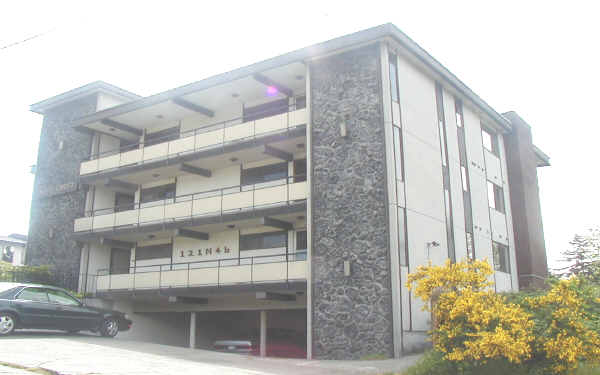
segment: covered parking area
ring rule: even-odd
[[[146,293],[106,294],[94,300],[103,306],[127,313],[133,322],[132,329],[119,335],[123,339],[209,350],[215,350],[281,358],[306,358],[307,318],[305,285],[287,285],[276,288],[254,287],[243,290],[237,288],[212,290],[174,290],[150,291]]]
[[[190,312],[190,348],[245,353],[247,343],[251,343],[250,354],[264,356],[290,358],[306,358],[306,309],[274,309],[272,310],[219,311],[209,311]]]

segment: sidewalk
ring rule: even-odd
[[[63,334],[22,332],[10,337],[0,339],[0,362],[23,366],[30,368],[41,368],[57,372],[62,375],[140,375],[144,374],[167,375],[181,374],[224,375],[240,374],[245,375],[307,375],[317,374],[330,375],[379,374],[402,371],[416,362],[418,355],[407,356],[398,360],[358,361],[312,361],[293,359],[283,359],[250,357],[232,354],[129,341],[81,335],[67,336]],[[23,370],[11,369],[15,372],[6,372],[0,367],[0,375],[9,374],[27,374]]]

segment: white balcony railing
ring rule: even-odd
[[[153,271],[145,271],[143,266],[132,269],[129,273],[97,275],[96,291],[125,290],[146,290],[170,288],[184,288],[208,286],[218,286],[242,284],[285,282],[306,280],[307,268],[307,263],[305,259],[305,252],[295,254],[285,254],[278,257],[266,256],[208,261],[157,266],[159,270],[155,270],[156,266],[152,266]],[[303,253],[303,257],[297,257]],[[282,262],[279,258],[283,258]]]
[[[260,137],[285,131],[307,123],[307,112],[304,108],[256,120],[235,124],[239,119],[226,121],[218,124],[207,126],[181,134],[180,138],[145,147],[141,144],[135,149],[127,145],[127,151],[118,150],[108,152],[108,156],[100,156],[81,163],[80,168],[80,175],[88,175],[121,167],[145,163],[158,160],[171,158],[186,154],[223,146],[231,143]]]
[[[91,216],[77,218],[74,223],[74,232],[89,232],[102,231],[120,228],[140,226],[152,224],[173,222],[206,216],[215,216],[277,205],[288,204],[294,201],[307,199],[307,181],[287,183],[284,179],[281,185],[246,190],[248,186],[222,189],[176,197],[161,204],[147,207],[138,204],[132,205],[136,208],[127,210],[107,209],[87,213]],[[289,182],[298,177],[288,177]]]

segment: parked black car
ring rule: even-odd
[[[97,332],[106,337],[115,337],[118,332],[130,329],[132,322],[121,312],[108,310],[87,306],[64,290],[56,287],[42,285],[0,282],[0,336],[10,335],[16,329],[24,328],[62,330],[72,333],[86,330]]]

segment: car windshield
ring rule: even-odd
[[[0,293],[7,291],[14,288],[18,287],[21,284],[13,283],[0,283]]]

